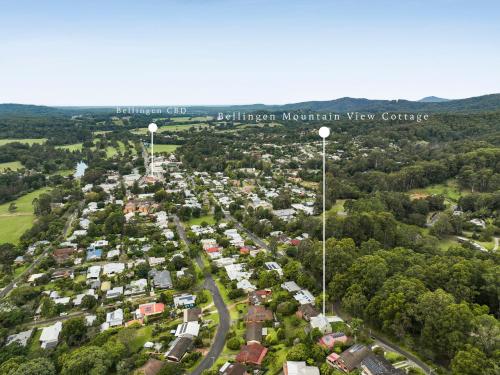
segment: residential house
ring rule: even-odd
[[[141,304],[138,308],[135,313],[137,319],[142,319],[140,318],[147,317],[157,315],[163,313],[165,309],[165,305],[162,303],[150,302],[152,303]]]
[[[183,314],[183,321],[186,322],[198,322],[202,316],[202,312],[201,308],[198,308],[194,307],[196,308],[184,309]]]
[[[248,322],[246,325],[246,331],[245,336],[247,345],[248,344],[259,343],[259,345],[262,341],[263,337],[263,324],[260,322]]]
[[[183,294],[175,296],[174,297],[174,304],[176,308],[191,308],[195,306],[196,296],[189,294]]]
[[[370,354],[365,358],[361,361],[360,368],[362,371],[362,375],[404,375],[406,374],[402,369],[397,369],[388,361],[384,358],[380,356],[374,354]]]
[[[247,322],[259,322],[272,321],[273,319],[273,312],[267,309],[263,306],[257,305],[258,306],[250,305],[248,308],[248,312],[245,318],[246,323]]]
[[[197,322],[191,321],[179,324],[176,329],[175,336],[179,337],[187,335],[193,337],[197,337],[199,333],[201,325]]]
[[[8,336],[5,344],[6,346],[13,343],[18,343],[20,346],[25,347],[27,346],[28,342],[32,336],[34,331],[33,327],[32,329],[14,334]]]
[[[41,335],[39,339],[42,349],[51,349],[57,346],[58,342],[59,335],[62,329],[62,322],[57,322],[52,325],[44,328],[43,329]]]
[[[173,285],[171,277],[170,272],[166,270],[159,271],[155,270],[151,270],[150,274],[153,278],[153,286],[157,289],[172,289]]]
[[[332,366],[346,373],[349,373],[355,369],[360,367],[362,361],[372,353],[370,349],[366,346],[362,344],[355,344],[340,354],[332,353],[327,357],[327,363]]]
[[[61,264],[66,262],[70,260],[73,255],[77,252],[77,249],[76,249],[72,247],[68,247],[64,248],[55,249],[52,255],[57,264]]]
[[[334,333],[326,334],[318,340],[318,344],[326,349],[333,349],[336,343],[346,344],[348,340],[348,337],[342,332],[336,332]]]
[[[281,267],[278,263],[274,262],[266,262],[265,265],[266,269],[270,271],[276,271],[279,275],[281,278],[283,275],[283,271]]]
[[[261,365],[267,353],[268,349],[260,344],[252,344],[248,345],[244,345],[239,352],[236,357],[236,362],[240,363],[253,365],[257,366]]]
[[[121,326],[123,323],[123,311],[122,309],[118,309],[113,311],[106,314],[106,321],[102,324],[101,325],[101,331],[103,331],[111,327]]]
[[[320,332],[324,334],[333,332],[330,324],[327,318],[322,314],[320,314],[315,317],[310,318],[310,323],[311,329],[319,329]]]
[[[301,305],[308,304],[315,304],[315,299],[313,295],[307,290],[305,289],[301,289],[303,290],[299,290],[294,296],[294,300],[295,298]]]
[[[253,291],[249,293],[249,303],[253,305],[260,305],[267,302],[271,300],[272,292],[271,290],[267,289],[263,290],[259,290]]]
[[[320,373],[318,367],[313,366],[309,366],[303,361],[285,361],[283,365],[283,371],[284,375],[319,375]]]
[[[123,295],[124,290],[123,286],[118,286],[106,291],[106,298],[108,299],[112,299],[117,298]]]
[[[291,293],[297,292],[301,290],[301,288],[297,285],[295,281],[288,281],[282,284],[281,283],[281,287]]]
[[[318,316],[321,313],[311,304],[302,304],[304,305],[300,305],[296,314],[299,318],[309,321],[314,317]]]
[[[112,276],[116,274],[118,274],[124,271],[125,267],[125,264],[123,263],[108,263],[103,266],[103,274],[107,275],[108,276]]]
[[[250,375],[245,366],[239,363],[234,363],[226,362],[219,370],[219,374],[224,375]]]
[[[171,361],[180,362],[186,353],[192,348],[193,344],[193,337],[191,337],[186,335],[186,336],[177,337],[171,344],[168,351],[165,354],[166,358]]]
[[[137,295],[142,294],[146,292],[147,284],[147,279],[137,279],[139,280],[134,280],[132,281],[126,286],[124,294],[128,296],[129,295]]]

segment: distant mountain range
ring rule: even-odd
[[[434,96],[427,96],[429,97],[425,97],[419,100],[419,102],[445,102],[451,100],[449,99],[441,98]]]
[[[326,101],[311,101],[279,105],[252,104],[248,105],[206,106],[188,106],[188,114],[214,114],[218,112],[237,111],[244,111],[248,112],[261,111],[275,112],[288,111],[342,112],[356,111],[361,112],[382,112],[386,111],[395,112],[459,112],[463,113],[489,111],[500,111],[500,94],[492,94],[470,98],[450,100],[429,96],[418,101],[400,100],[373,100],[361,98],[353,98],[347,97]],[[97,113],[101,114],[108,113],[115,113],[116,107],[53,107],[18,104],[0,104],[0,117],[19,116],[62,116]],[[167,108],[162,106],[150,107],[151,108]],[[141,109],[146,106],[136,106]]]

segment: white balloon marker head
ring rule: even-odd
[[[158,130],[158,128],[156,124],[154,123],[150,123],[148,127],[149,132],[154,133]]]
[[[319,130],[319,136],[324,139],[328,137],[329,137],[330,133],[330,129],[327,127],[321,127]]]

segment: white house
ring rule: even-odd
[[[60,333],[62,329],[62,322],[56,322],[54,325],[43,328],[40,338],[41,348],[44,349],[50,349],[56,347],[58,343],[58,338]]]

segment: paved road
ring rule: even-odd
[[[384,338],[377,334],[372,333],[371,336],[375,341],[375,344],[384,347],[388,348],[388,349],[406,357],[408,360],[421,369],[428,375],[433,375],[433,369],[424,362],[417,357],[411,353]],[[347,321],[348,319],[347,315],[343,314],[340,308],[340,304],[335,302],[334,307],[334,311],[336,315]]]
[[[244,227],[228,212],[224,211],[225,216],[226,220],[229,220],[234,222],[234,224],[235,228],[242,232],[246,233],[249,238],[256,244],[260,247],[268,251],[269,251],[269,247],[267,243],[263,241],[260,237],[256,236],[255,234]]]
[[[226,305],[222,298],[219,290],[211,274],[207,272],[205,274],[204,288],[210,291],[212,295],[214,303],[219,315],[219,323],[214,340],[208,353],[199,364],[191,373],[193,375],[200,375],[205,370],[211,368],[223,351],[226,337],[230,327],[230,316]],[[188,240],[183,226],[180,222],[177,216],[174,216],[174,221],[180,238],[188,245],[191,243]],[[196,261],[202,270],[204,266],[202,258],[197,256]]]

